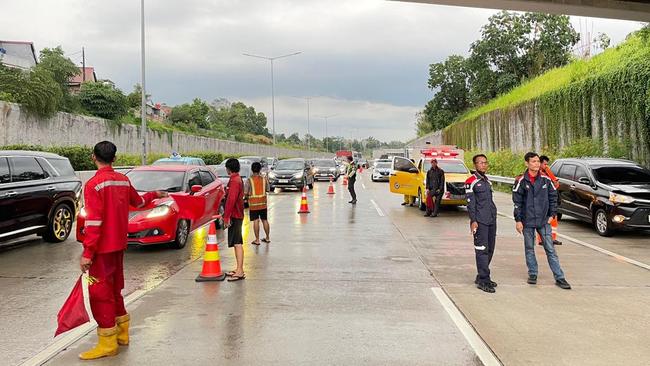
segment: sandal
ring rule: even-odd
[[[254,245],[259,245],[257,246],[261,245],[261,243],[254,241],[252,241],[251,244]]]
[[[244,280],[246,276],[244,275],[246,274],[243,274],[240,276],[233,275],[226,281],[230,282],[234,282],[242,280]]]
[[[271,241],[267,238],[262,239],[260,240],[265,243],[270,243]]]
[[[230,271],[226,272],[226,275],[230,277],[231,276],[232,276],[237,272],[235,271]]]

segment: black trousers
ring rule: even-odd
[[[478,229],[474,235],[474,245],[477,269],[478,274],[477,279],[479,283],[485,283],[491,280],[490,277],[490,271],[489,267],[494,253],[495,248],[496,232],[497,228],[496,223],[492,225],[487,225],[479,223]]]
[[[356,201],[357,199],[356,193],[355,190],[354,185],[356,181],[356,177],[351,177],[353,178],[349,178],[348,183],[348,190],[351,196],[353,201]]]

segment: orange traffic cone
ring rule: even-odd
[[[330,178],[330,183],[329,185],[327,194],[335,194],[333,182],[333,178]]]
[[[348,178],[347,174],[345,174],[343,180],[342,185],[346,186],[347,184],[348,186]]]
[[[301,198],[301,205],[299,210],[298,213],[308,213],[310,212],[308,206],[306,191],[306,186],[303,190]]]
[[[359,165],[359,170],[358,168],[359,173],[363,173],[363,166],[361,165]]]
[[[214,220],[210,225],[208,235],[204,257],[203,267],[202,271],[195,280],[196,282],[215,281],[223,281],[226,276],[222,271],[220,261],[216,231]]]

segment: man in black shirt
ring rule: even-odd
[[[437,160],[434,158],[431,162],[431,167],[427,172],[425,185],[426,191],[426,197],[427,203],[425,216],[430,217],[428,216],[434,217],[438,216],[439,209],[444,191],[445,181],[444,171],[437,165]]]

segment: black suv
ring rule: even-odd
[[[281,188],[295,188],[302,190],[306,185],[313,190],[314,178],[311,165],[306,159],[299,158],[280,160],[273,171],[268,174],[268,178],[271,191],[273,191],[276,187]]]
[[[0,242],[18,237],[36,233],[40,235],[48,242],[61,242],[66,240],[72,229],[78,208],[82,187],[81,180],[76,175],[68,159],[59,155],[42,152],[18,151],[0,151]]]
[[[554,162],[551,169],[560,181],[558,217],[563,213],[591,223],[599,234],[603,236],[610,236],[618,229],[650,229],[650,170],[628,160],[600,158],[582,158],[578,159],[560,159]]]

